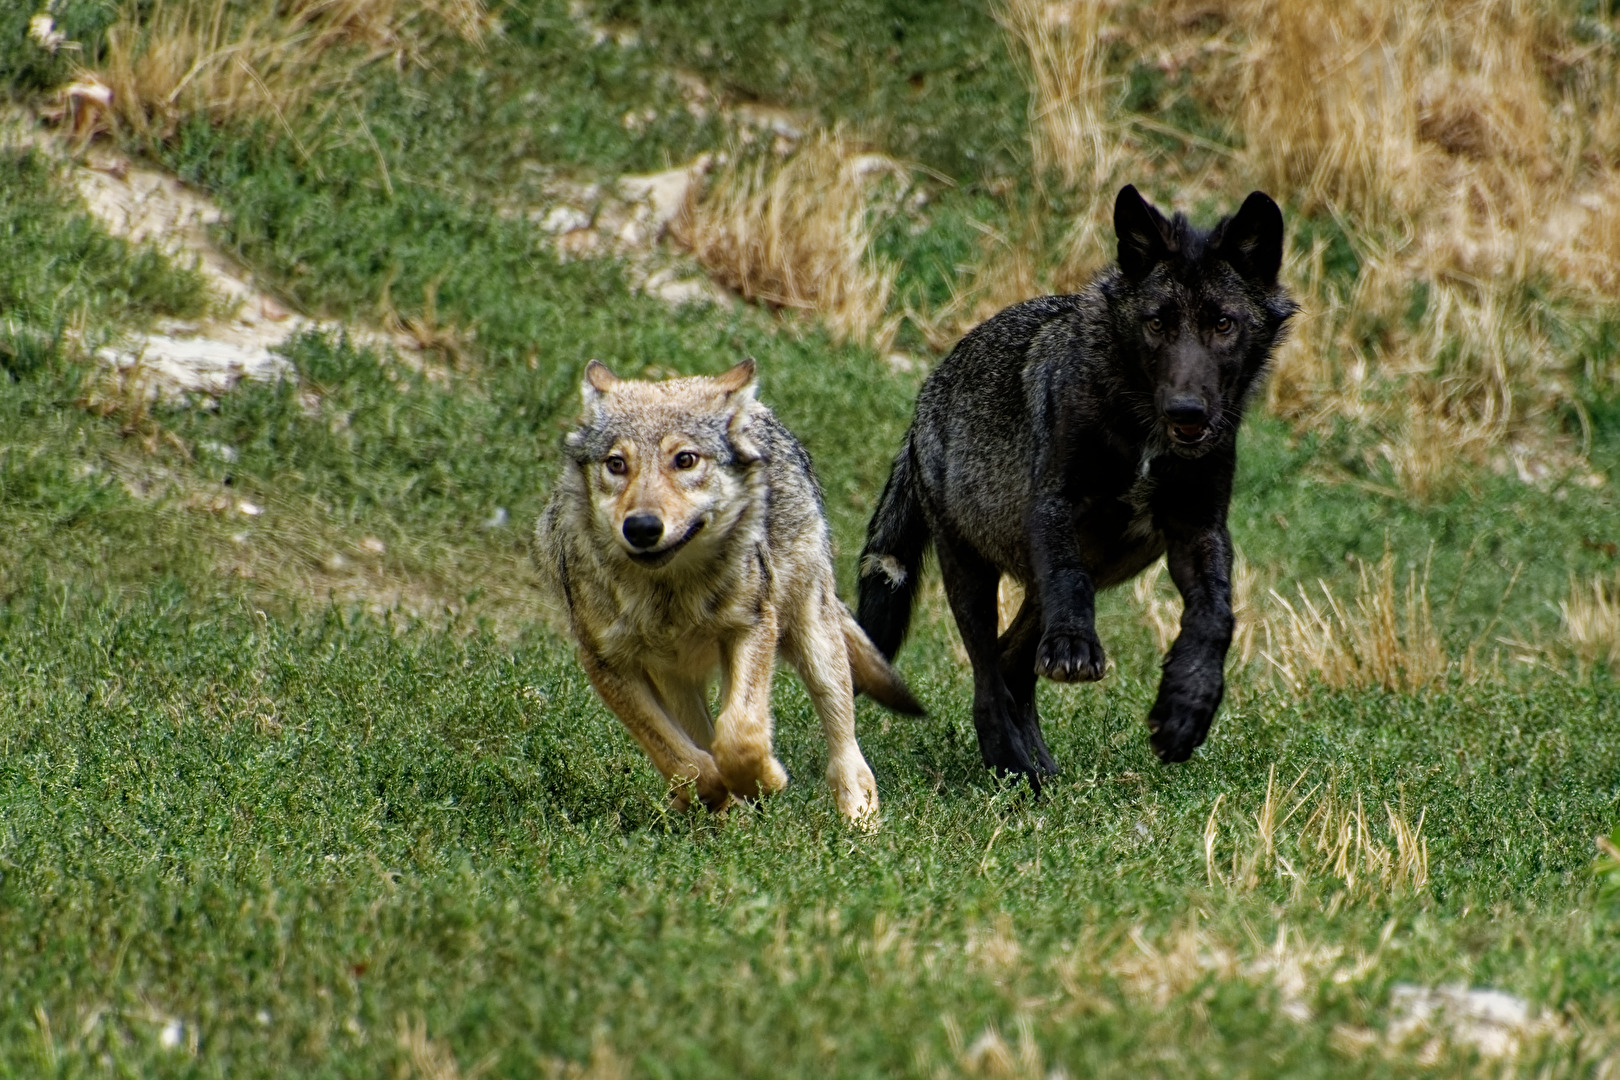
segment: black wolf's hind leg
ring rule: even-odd
[[[1014,703],[1013,721],[1020,727],[1038,769],[1046,775],[1056,774],[1059,770],[1045,743],[1036,704],[1036,688],[1037,678],[1034,668],[1035,657],[1041,634],[1042,622],[1038,604],[1027,594],[1017,614],[998,642],[1000,672]]]
[[[947,596],[973,670],[974,688],[973,716],[984,764],[1000,772],[1026,775],[1034,788],[1039,791],[1039,773],[1022,725],[1017,720],[1020,710],[1002,675],[997,635],[997,592],[1000,575],[997,568],[964,546],[936,535],[936,549]]]

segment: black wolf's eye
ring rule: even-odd
[[[1217,333],[1224,334],[1230,332],[1234,326],[1233,319],[1223,316],[1216,321],[1214,329]]]
[[[698,462],[698,456],[694,453],[690,451],[681,451],[674,456],[674,463],[677,469],[684,470],[689,470],[695,467]]]
[[[627,471],[627,463],[623,457],[616,455],[612,455],[605,460],[605,464],[608,471],[614,475],[624,475]]]
[[[1146,321],[1146,325],[1149,330],[1156,334],[1162,332],[1164,325],[1162,318],[1155,316],[1150,318]]]

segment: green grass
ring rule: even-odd
[[[1467,1048],[1355,1047],[1387,1029],[1394,983],[1488,985],[1522,995],[1558,1024],[1506,1068],[1517,1075],[1586,1075],[1614,1065],[1620,952],[1612,869],[1595,876],[1593,837],[1620,822],[1620,689],[1606,671],[1579,673],[1555,642],[1570,577],[1613,572],[1620,513],[1612,484],[1535,486],[1481,471],[1444,499],[1415,505],[1344,483],[1354,447],[1256,414],[1247,426],[1232,533],[1267,586],[1355,588],[1355,558],[1430,565],[1431,593],[1452,656],[1511,637],[1542,657],[1422,693],[1281,689],[1260,662],[1238,673],[1211,740],[1189,766],[1156,765],[1142,729],[1158,658],[1128,589],[1103,597],[1099,624],[1117,669],[1098,687],[1042,687],[1047,734],[1064,771],[1037,801],[983,772],[972,733],[969,677],[936,601],[928,601],[901,664],[932,716],[905,720],[862,703],[859,727],[885,806],[875,833],[844,826],[821,779],[825,753],[807,697],[789,675],[777,683],[778,749],[795,782],[777,799],[721,817],[666,812],[657,775],[596,697],[534,599],[523,541],[555,472],[584,360],[708,373],[757,355],[764,398],[809,446],[825,486],[844,585],[919,383],[865,350],[755,309],[672,311],[630,292],[613,262],[558,264],[535,229],[494,209],[529,161],[579,180],[686,158],[716,133],[676,107],[672,85],[638,75],[651,60],[706,62],[751,96],[812,95],[831,117],[892,116],[888,148],[941,163],[899,131],[909,51],[971,74],[956,50],[989,48],[984,15],[850,6],[817,33],[809,9],[781,6],[744,64],[740,7],[622,6],[644,36],[636,49],[590,48],[558,4],[509,7],[488,54],[448,52],[430,70],[368,71],[363,107],[395,186],[390,196],[371,147],[330,117],[303,118],[307,162],[272,132],[191,126],[157,154],[225,207],[220,236],[264,279],[310,310],[369,318],[386,288],[405,311],[436,287],[440,317],[470,333],[471,362],[439,379],[332,338],[288,345],[298,382],[244,387],[209,409],[156,406],[132,433],[79,407],[82,350],[55,346],[7,366],[0,403],[0,1075],[376,1076],[431,1073],[418,1030],[467,1074],[639,1076],[1420,1075],[1484,1070]],[[64,326],[134,327],[196,302],[189,272],[103,236],[69,204],[40,158],[12,155],[0,169],[0,318],[56,343]],[[1300,825],[1329,790],[1339,808],[1363,804],[1373,842],[1394,849],[1383,806],[1423,823],[1431,874],[1424,888],[1334,875]],[[920,294],[943,295],[983,221],[1009,209],[966,184],[913,232],[884,234]],[[1571,331],[1584,398],[1562,421],[1600,473],[1620,475],[1620,412],[1610,375],[1610,323]],[[1254,823],[1272,779],[1318,792],[1262,858]],[[965,119],[984,85],[939,105],[968,145],[997,146],[996,118]],[[633,139],[617,117],[660,100],[670,119]],[[885,69],[874,25],[891,17],[912,28]],[[994,90],[1009,123],[1023,124],[1023,99]]]
[[[173,267],[156,249],[135,247],[108,235],[76,201],[63,181],[62,166],[33,151],[0,151],[0,188],[8,196],[0,205],[0,262],[7,268],[0,280],[0,369],[14,377],[50,363],[70,343],[63,335],[74,334],[80,347],[98,344],[109,324],[139,322],[163,315],[188,316],[202,313],[205,290],[199,275],[190,269]]]

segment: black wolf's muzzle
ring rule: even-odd
[[[1182,446],[1196,446],[1207,438],[1211,429],[1211,415],[1203,397],[1181,396],[1170,400],[1161,410],[1172,442]]]

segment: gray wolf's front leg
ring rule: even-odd
[[[778,638],[777,614],[773,606],[765,603],[755,624],[734,640],[722,646],[721,710],[715,722],[711,753],[728,789],[741,798],[759,798],[784,788],[789,780],[786,771],[773,754],[770,691]]]
[[[849,645],[844,635],[844,622],[848,617],[834,591],[830,573],[818,587],[816,599],[802,603],[794,614],[795,625],[783,637],[792,644],[787,654],[801,678],[821,720],[828,749],[827,777],[841,814],[854,821],[876,814],[879,803],[875,778],[860,749],[855,732],[855,709]],[[875,650],[861,634],[860,644],[875,654]]]
[[[1163,762],[1185,761],[1204,740],[1224,694],[1224,663],[1234,629],[1230,580],[1232,549],[1229,535],[1223,523],[1189,531],[1167,530],[1167,565],[1184,601],[1180,632],[1165,659],[1159,691],[1148,718],[1152,747]]]
[[[671,796],[677,806],[684,807],[687,801],[687,785],[694,787],[698,798],[711,810],[721,810],[729,800],[728,789],[712,755],[696,745],[684,730],[666,714],[644,674],[623,672],[608,662],[593,649],[582,644],[580,648],[581,661],[591,682],[603,700],[636,739],[661,773],[672,785]]]

